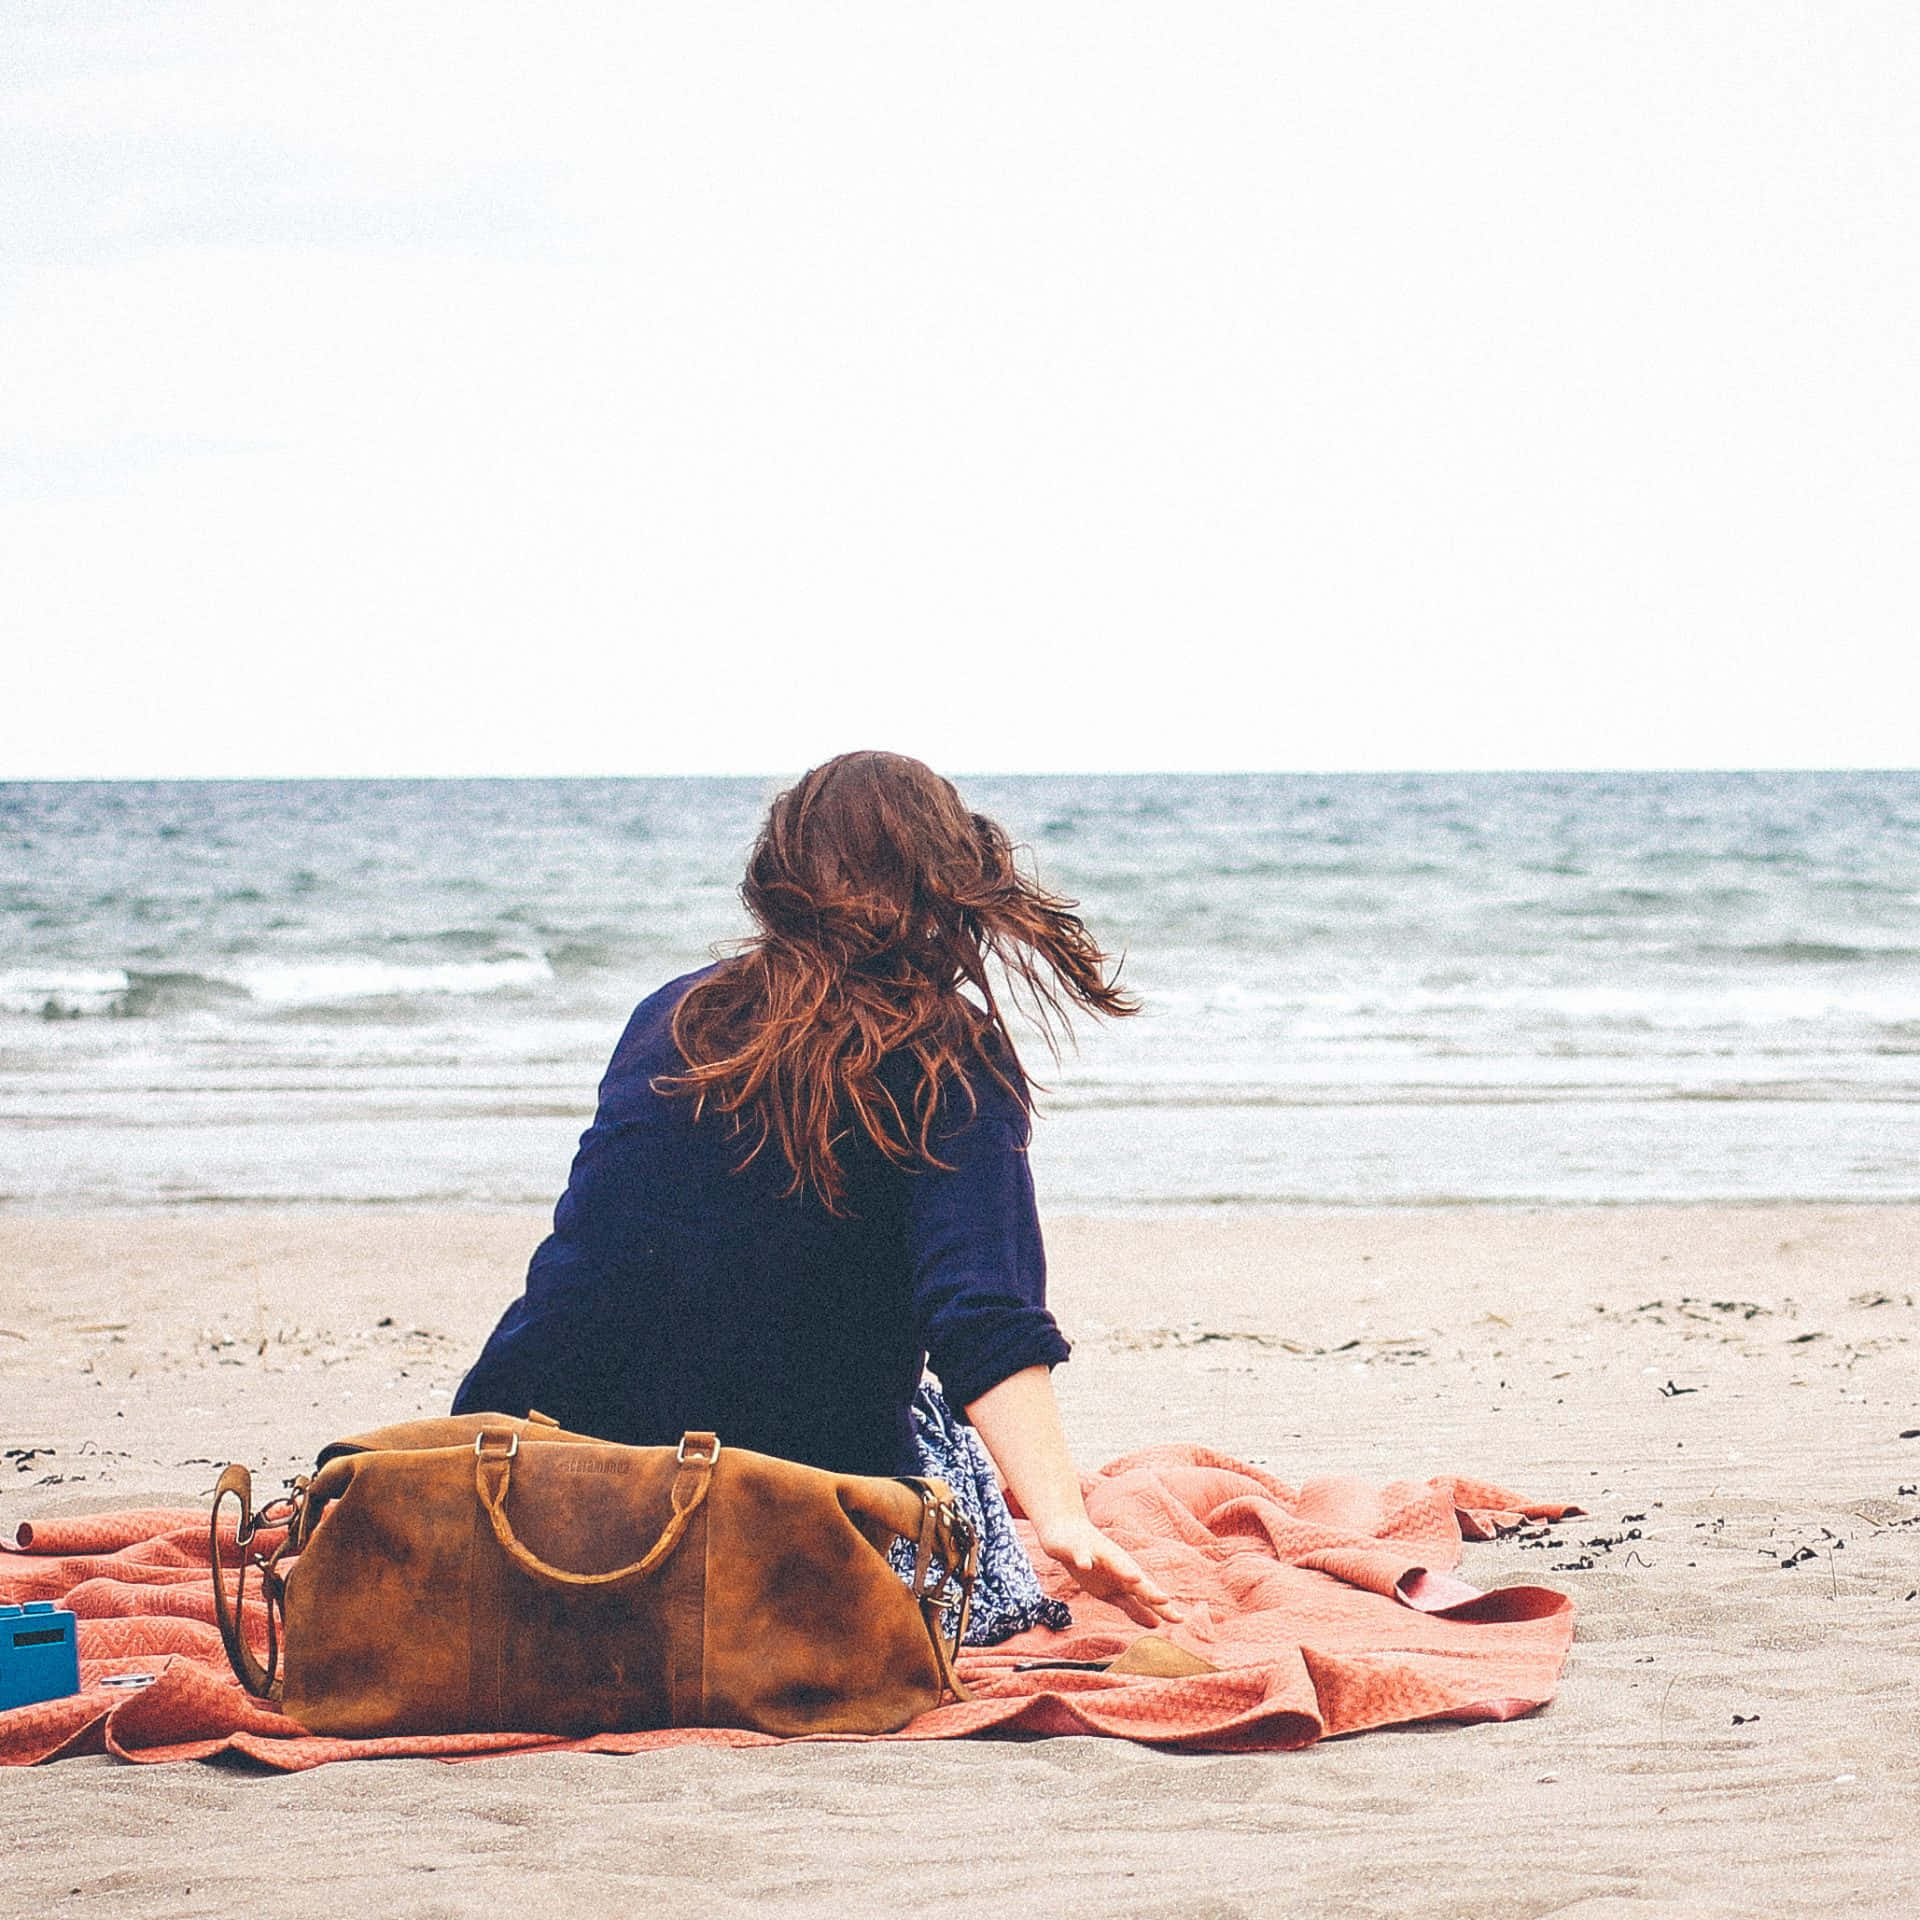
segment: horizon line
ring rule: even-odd
[[[1920,763],[1893,765],[1878,763],[1678,763],[1657,765],[1612,764],[1475,766],[1419,765],[1196,768],[1192,767],[973,767],[952,771],[951,779],[1164,778],[1349,778],[1411,776],[1510,778],[1572,774],[1623,777],[1804,774],[1920,774]],[[0,774],[0,788],[50,785],[212,785],[565,782],[738,780],[763,781],[794,777],[812,763],[796,763],[789,768],[597,772],[153,773]]]

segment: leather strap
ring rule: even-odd
[[[978,1564],[978,1541],[969,1523],[956,1508],[949,1489],[941,1480],[909,1479],[923,1502],[912,1585],[932,1645],[941,1684],[959,1701],[970,1700],[971,1694],[959,1677],[956,1665],[966,1629]],[[950,1607],[957,1613],[950,1634],[943,1623]],[[942,1570],[936,1586],[929,1576],[936,1557]]]
[[[509,1577],[508,1566],[496,1546],[485,1510],[477,1502],[471,1513],[467,1576],[468,1630],[468,1724],[475,1729],[506,1726],[506,1618],[505,1591]]]
[[[678,1452],[679,1467],[671,1489],[671,1515],[662,1533],[644,1557],[626,1566],[602,1573],[585,1574],[559,1568],[539,1558],[519,1540],[504,1509],[513,1460],[518,1450],[518,1435],[500,1429],[482,1432],[475,1441],[475,1479],[478,1496],[500,1547],[528,1574],[558,1585],[595,1588],[654,1573],[680,1542],[692,1517],[707,1497],[721,1446],[714,1434],[690,1432],[683,1436]]]
[[[672,1725],[699,1726],[707,1724],[705,1665],[711,1506],[703,1503],[694,1514],[673,1565],[661,1575],[661,1621],[666,1649],[668,1707]]]
[[[241,1629],[248,1564],[258,1564],[250,1550],[254,1527],[250,1471],[242,1465],[228,1465],[217,1482],[210,1522],[210,1557],[217,1624],[233,1671],[250,1694],[263,1699],[277,1698],[278,1640],[272,1591],[267,1594],[269,1652],[268,1663],[264,1668],[247,1646]],[[221,1570],[219,1521],[221,1509],[229,1494],[240,1500],[240,1516],[236,1536],[240,1551],[239,1575],[233,1607],[229,1608]]]

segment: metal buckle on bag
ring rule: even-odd
[[[676,1447],[675,1456],[677,1463],[683,1466],[690,1464],[712,1466],[717,1462],[721,1449],[720,1443],[716,1435],[709,1433],[686,1432]],[[690,1460],[688,1442],[693,1442],[697,1450]]]
[[[511,1432],[503,1434],[496,1430],[483,1430],[475,1439],[474,1450],[477,1457],[488,1457],[487,1442],[504,1439],[508,1442],[503,1454],[498,1453],[494,1456],[512,1460],[519,1450],[519,1434]]]
[[[252,1513],[244,1526],[236,1530],[236,1544],[243,1548],[251,1544],[255,1535],[264,1530],[290,1528],[297,1517],[304,1497],[304,1480],[296,1494],[278,1497]]]

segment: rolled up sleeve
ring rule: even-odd
[[[916,1333],[949,1403],[958,1413],[1009,1376],[1034,1365],[1053,1366],[1067,1359],[1070,1349],[1046,1305],[1045,1259],[1022,1123],[988,1109],[984,1101],[978,1114],[934,1143],[947,1168],[922,1167],[909,1180],[908,1223]]]

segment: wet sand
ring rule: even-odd
[[[0,1912],[182,1916],[275,1906],[427,1916],[493,1913],[515,1898],[582,1913],[836,1913],[945,1906],[1077,1916],[1373,1915],[1666,1920],[1666,1916],[1920,1912],[1920,1436],[1920,1208],[1770,1206],[1248,1213],[1050,1220],[1055,1304],[1077,1350],[1058,1380],[1078,1450],[1088,1465],[1153,1440],[1201,1440],[1295,1479],[1341,1470],[1383,1479],[1459,1470],[1586,1506],[1589,1517],[1468,1551],[1468,1578],[1558,1584],[1580,1602],[1581,1628],[1560,1699],[1527,1721],[1371,1733],[1288,1755],[1183,1758],[1095,1740],[508,1758],[458,1766],[407,1760],[267,1778],[220,1765],[136,1768],[91,1758],[5,1776]],[[243,1458],[274,1481],[334,1435],[444,1404],[520,1275],[543,1221],[527,1213],[200,1208],[153,1214],[0,1216],[0,1526],[43,1510],[205,1500],[220,1461]]]

